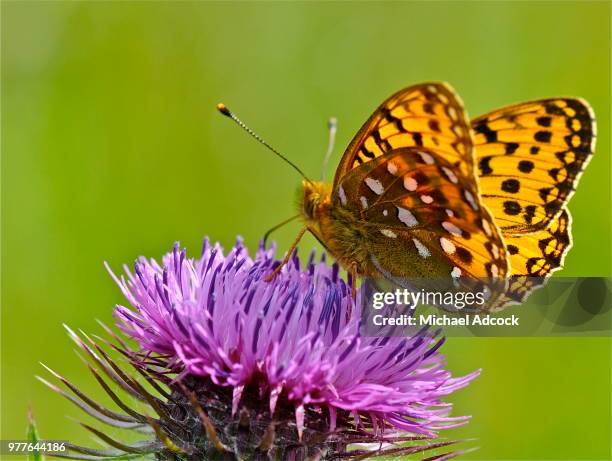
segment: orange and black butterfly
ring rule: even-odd
[[[580,175],[593,153],[595,138],[595,122],[592,110],[584,100],[569,98],[546,99],[505,107],[470,121],[458,96],[448,84],[431,82],[408,87],[396,93],[383,102],[353,138],[341,159],[332,184],[304,179],[300,210],[304,225],[302,232],[310,231],[340,264],[355,275],[386,278],[390,280],[448,278],[456,284],[479,280],[502,281],[501,288],[494,289],[485,309],[492,311],[523,300],[530,291],[561,266],[571,243],[570,229],[571,221],[567,206]],[[219,110],[241,123],[228,109],[220,105]]]

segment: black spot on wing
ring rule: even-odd
[[[508,200],[509,201],[504,201],[503,205],[504,207],[504,213],[505,213],[512,216],[517,215],[521,212],[522,208],[520,204],[516,201]]]
[[[523,216],[524,219],[527,224],[531,224],[536,212],[537,208],[537,206],[533,205],[529,205],[524,208],[525,212]]]
[[[502,182],[501,189],[505,192],[511,193],[515,193],[519,192],[520,187],[520,183],[517,179],[511,178],[512,179],[507,179]]]
[[[479,168],[481,172],[481,175],[484,176],[491,174],[493,171],[491,167],[490,166],[491,156],[488,156],[481,158],[479,162]]]
[[[553,134],[549,131],[539,131],[535,133],[534,137],[535,141],[543,143],[549,143]]]
[[[363,146],[361,146],[360,149],[360,153],[364,156],[370,159],[374,159],[376,158],[375,154],[370,151]]]
[[[523,160],[518,163],[518,168],[521,172],[526,173],[530,173],[534,168],[534,163],[528,160]]]
[[[552,117],[548,116],[541,116],[536,119],[537,124],[543,127],[550,127],[551,125]]]
[[[439,121],[434,119],[430,119],[428,123],[428,125],[431,130],[435,132],[440,132],[440,130]]]
[[[497,141],[497,132],[493,130],[489,127],[485,121],[483,121],[479,123],[474,127],[474,131],[477,133],[483,134],[485,137],[487,142],[491,143]]]
[[[471,264],[473,257],[471,252],[465,248],[457,245],[456,250],[456,254],[461,261],[467,264]]]
[[[518,149],[519,145],[518,143],[514,142],[509,142],[505,144],[505,153],[506,155],[510,155],[512,154]]]

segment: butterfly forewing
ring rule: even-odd
[[[594,149],[595,131],[595,121],[592,111],[586,102],[578,99],[565,99],[560,98],[536,101],[507,107],[477,118],[473,122],[475,152],[482,198],[504,233],[525,233],[544,229],[557,217],[575,189],[580,174],[586,165]]]
[[[467,178],[474,175],[472,147],[469,120],[466,115],[461,101],[452,88],[444,83],[432,82],[409,87],[396,93],[382,103],[353,139],[349,145],[336,172],[334,184],[336,187],[341,178],[351,170],[392,150],[404,147],[421,147],[433,149],[447,160],[456,169]]]

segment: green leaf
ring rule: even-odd
[[[30,408],[28,411],[28,422],[29,420],[27,431],[27,440],[33,443],[37,443],[40,439],[34,417]],[[28,461],[44,461],[44,456],[40,451],[35,451],[28,455]]]

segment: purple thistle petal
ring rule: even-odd
[[[330,427],[335,427],[338,409],[351,412],[359,424],[368,421],[374,432],[381,432],[390,426],[398,430],[431,436],[439,429],[465,424],[467,417],[449,418],[450,405],[446,405],[439,399],[466,385],[478,375],[478,371],[461,378],[453,378],[443,367],[443,356],[438,352],[444,341],[434,333],[424,331],[412,337],[363,337],[359,335],[360,311],[359,302],[353,303],[350,286],[340,277],[338,265],[326,266],[324,254],[317,263],[313,252],[303,269],[296,254],[273,281],[264,280],[279,263],[274,257],[274,246],[266,250],[261,244],[253,260],[240,239],[225,258],[219,245],[204,239],[200,258],[189,258],[177,243],[171,252],[162,258],[162,264],[141,257],[135,264],[133,273],[126,269],[126,277],[117,277],[109,270],[131,307],[116,306],[115,316],[122,331],[138,341],[143,351],[172,355],[180,375],[208,376],[215,384],[233,388],[232,412],[236,412],[244,389],[257,378],[265,391],[272,413],[281,392],[295,404],[296,423],[299,430],[303,423],[305,406],[316,404],[329,410]],[[347,309],[353,310],[352,319],[346,320]]]

